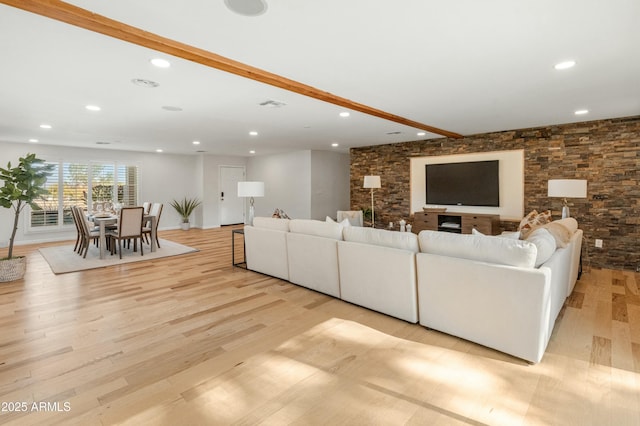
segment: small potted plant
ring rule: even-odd
[[[48,175],[54,166],[45,164],[43,160],[37,158],[35,154],[28,154],[24,157],[20,157],[17,167],[12,167],[10,161],[5,169],[0,167],[0,179],[4,184],[0,189],[0,206],[14,209],[13,227],[9,242],[7,257],[0,259],[0,282],[12,281],[23,278],[26,270],[26,258],[22,256],[13,256],[14,241],[18,227],[20,214],[27,205],[37,210],[36,200],[49,193],[45,186]]]
[[[181,227],[184,230],[189,230],[190,227],[189,218],[192,213],[202,202],[196,198],[189,199],[185,197],[182,201],[172,200],[170,203],[171,205],[177,212],[182,218]]]

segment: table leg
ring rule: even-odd
[[[157,236],[156,235],[156,220],[157,220],[156,216],[152,216],[151,219],[151,237],[150,235],[151,240],[150,244],[151,248],[151,252],[155,252],[156,250],[156,245],[157,247],[156,240]]]
[[[105,225],[105,221],[100,219],[99,223],[100,239],[99,241],[100,259],[104,259],[105,255],[106,238]]]

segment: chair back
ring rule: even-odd
[[[157,230],[161,215],[163,208],[163,204],[161,203],[152,203],[151,208],[149,214],[155,216],[155,226],[156,230]]]
[[[347,218],[352,226],[363,226],[363,213],[361,209],[356,211],[337,211],[337,222],[341,222]]]
[[[70,209],[74,224],[78,233],[82,234],[83,231],[82,230],[77,214],[76,210],[76,206],[70,206]]]
[[[144,202],[143,204],[144,214],[149,214],[150,210],[151,203],[149,202]]]
[[[120,211],[118,230],[118,237],[134,237],[141,236],[142,232],[143,219],[144,211],[143,207],[123,207]]]

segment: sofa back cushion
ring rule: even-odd
[[[419,237],[420,251],[424,253],[474,260],[504,265],[531,268],[535,266],[537,250],[535,245],[527,241],[489,236],[441,232],[424,230],[420,232]]]
[[[343,230],[343,237],[345,241],[361,243],[382,246],[392,248],[407,250],[417,253],[419,248],[417,235],[410,232],[402,232],[363,227],[345,227]]]
[[[333,239],[338,240],[342,240],[343,225],[333,222],[334,223],[314,220],[302,219],[294,219],[289,222],[289,228],[290,232],[295,233],[304,234]]]
[[[257,228],[262,228],[282,231],[287,232],[289,231],[289,224],[290,220],[288,219],[273,218],[267,217],[255,217],[253,220],[253,226]]]

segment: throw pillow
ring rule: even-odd
[[[346,227],[353,226],[347,217],[340,222],[339,223],[341,225],[344,227]],[[329,216],[326,216],[325,222],[334,223],[338,223]]]
[[[569,228],[566,224],[561,221],[553,221],[553,222],[543,225],[543,228],[548,230],[548,231],[555,239],[557,246],[562,248],[567,247],[572,236],[575,231]]]
[[[539,213],[535,209],[523,218],[518,228],[522,239],[526,239],[529,234],[537,227],[543,225],[552,221],[551,211],[549,210]]]
[[[555,238],[548,230],[543,227],[538,227],[529,234],[526,241],[533,243],[537,249],[535,267],[538,267],[547,261],[554,253],[557,247]]]

